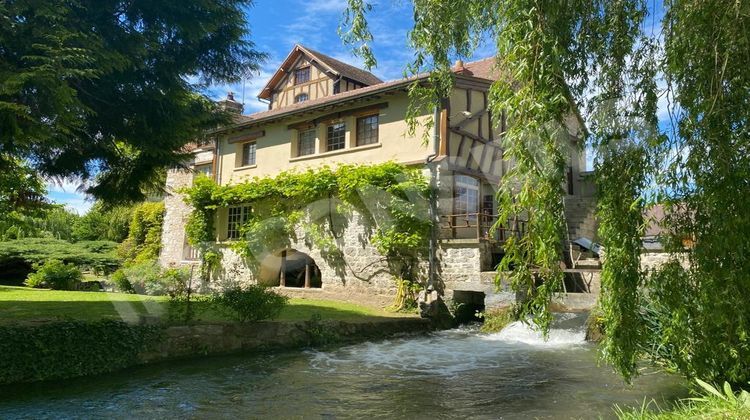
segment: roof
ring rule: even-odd
[[[299,46],[304,50],[324,64],[332,69],[343,77],[362,83],[368,86],[383,83],[383,81],[368,71],[355,67],[326,55],[302,46]]]
[[[318,98],[248,115],[239,115],[235,117],[235,124],[218,130],[219,131],[257,124],[303,112],[315,111],[317,109],[385,92],[404,88],[414,81],[423,80],[427,78],[429,74],[425,73],[405,78],[392,80],[384,82],[369,73],[314,51],[309,50],[302,46],[297,45],[290,55],[295,52],[297,48],[303,49],[312,55],[316,55],[320,61],[326,66],[337,63],[346,67],[369,74],[379,82],[376,84],[328,96]],[[454,67],[453,69],[457,76],[461,76],[491,80],[495,80],[500,73],[497,69],[494,56],[476,61],[464,63],[462,68]],[[330,60],[330,64],[323,60]],[[342,66],[338,68],[345,71]],[[289,57],[285,61],[289,61]]]
[[[272,91],[276,86],[288,72],[292,66],[302,54],[306,55],[313,61],[318,63],[335,76],[340,76],[362,84],[368,86],[383,83],[383,81],[371,73],[363,69],[358,68],[342,62],[331,57],[298,44],[296,44],[277,70],[264,87],[258,97],[262,99],[270,99]]]
[[[422,74],[416,76],[384,82],[374,85],[314,99],[264,111],[258,112],[248,115],[239,115],[235,117],[236,125],[224,128],[227,129],[235,128],[241,126],[259,123],[283,117],[305,111],[313,111],[320,108],[389,91],[404,88],[411,83],[415,81],[425,79],[428,74]]]

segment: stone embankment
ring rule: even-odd
[[[402,318],[375,318],[371,320],[354,322],[327,320],[321,321],[289,322],[278,322],[266,321],[250,324],[200,324],[188,326],[172,326],[165,329],[163,339],[153,350],[142,353],[139,357],[140,363],[148,363],[201,356],[295,349],[318,344],[351,343],[384,338],[398,334],[409,333],[424,333],[435,329],[429,320],[414,317]]]

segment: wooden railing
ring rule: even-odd
[[[524,234],[526,229],[526,221],[509,219],[506,223],[496,225],[499,215],[483,213],[471,213],[465,214],[440,215],[440,237],[443,239],[479,239],[497,242],[505,242],[510,236],[519,236]]]

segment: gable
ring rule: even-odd
[[[330,57],[296,44],[292,50],[281,65],[269,80],[259,95],[259,99],[270,101],[269,108],[272,109],[289,105],[295,103],[295,98],[304,98],[298,95],[307,95],[308,100],[331,95],[375,84],[383,83],[380,79],[365,70],[354,67]],[[309,69],[309,73],[303,78],[304,82],[299,81],[294,73],[301,69]]]

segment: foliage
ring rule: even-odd
[[[72,234],[75,240],[106,240],[120,243],[124,241],[127,237],[132,217],[134,206],[123,206],[107,207],[101,202],[96,202],[86,214],[78,218],[72,226]]]
[[[295,234],[295,226],[304,221],[305,240],[316,248],[337,267],[342,265],[342,257],[335,240],[345,226],[353,209],[361,215],[363,224],[373,227],[369,235],[373,243],[390,264],[394,275],[416,281],[418,276],[418,260],[426,252],[431,223],[425,216],[429,186],[420,172],[395,163],[386,163],[377,165],[342,165],[333,169],[328,167],[300,172],[283,172],[274,177],[258,178],[237,185],[217,186],[208,178],[199,178],[193,187],[185,190],[186,200],[193,208],[186,230],[190,243],[202,250],[203,260],[212,255],[214,237],[213,222],[217,208],[241,204],[250,205],[252,209],[248,220],[241,230],[243,239],[234,243],[234,248],[256,266],[265,254],[287,248]]]
[[[150,349],[160,341],[162,332],[161,327],[155,326],[132,326],[122,322],[105,320],[94,322],[71,321],[27,326],[0,326],[0,384],[60,379],[97,374],[114,371],[135,364],[139,354]]]
[[[211,303],[219,310],[233,319],[242,323],[271,319],[277,317],[288,301],[288,297],[279,294],[267,288],[257,285],[251,285],[244,288],[230,288],[215,294],[211,297]]]
[[[33,226],[33,231],[25,236],[39,236],[50,237],[67,241],[72,242],[77,239],[74,234],[74,227],[80,218],[77,214],[68,210],[63,205],[55,205],[45,211],[40,217],[32,218],[28,218],[29,224]]]
[[[169,292],[168,315],[169,319],[186,323],[190,322],[194,320],[199,308],[204,310],[210,308],[210,296],[202,295],[196,295],[195,291],[192,286],[192,271],[184,268],[168,268],[161,275],[171,286]]]
[[[189,272],[185,269],[177,269],[175,268],[163,269],[156,260],[150,260],[133,263],[123,267],[118,270],[112,275],[111,279],[117,286],[119,291],[129,293],[134,293],[161,296],[176,293],[183,289],[189,280]]]
[[[423,287],[418,283],[403,279],[398,278],[395,279],[397,292],[393,303],[389,309],[393,311],[401,311],[414,312],[417,308],[417,295]]]
[[[18,159],[13,158],[2,152],[0,156],[0,239],[5,240],[28,236],[27,232],[36,230],[27,222],[43,214],[50,206],[45,197],[47,191],[43,180],[29,165]]]
[[[48,260],[43,264],[35,264],[34,268],[36,272],[28,276],[24,283],[26,286],[38,288],[48,288],[56,290],[75,290],[77,286],[82,280],[82,273],[74,264],[65,264],[58,260]]]
[[[135,293],[136,291],[133,285],[130,281],[128,277],[121,268],[110,275],[109,279],[114,286],[115,290],[119,291],[123,293]]]
[[[55,0],[43,4],[30,0],[0,3],[0,75],[0,167],[7,166],[15,158],[27,158],[45,175],[82,178],[92,182],[87,192],[111,202],[144,199],[144,189],[167,168],[182,165],[185,157],[182,147],[229,117],[200,91],[210,83],[234,83],[257,68],[265,56],[254,49],[247,27],[246,8],[252,5],[251,0],[163,1],[156,7],[150,2],[80,0],[74,2]]]
[[[46,238],[26,238],[10,241],[0,242],[0,271],[6,275],[14,275],[23,277],[30,272],[33,265],[50,260],[59,260],[65,263],[73,264],[80,268],[107,273],[113,271],[120,265],[120,261],[112,251],[102,252],[107,249],[111,250],[116,244],[104,242],[90,242],[70,243],[65,241]]]
[[[674,309],[681,298],[690,308],[667,324],[683,332],[700,325],[676,361],[682,373],[743,384],[750,376],[745,360],[750,359],[750,309],[744,299],[750,292],[750,259],[745,257],[750,229],[750,200],[737,200],[750,194],[750,156],[746,151],[750,135],[750,109],[747,105],[750,57],[750,3],[725,0],[707,2],[667,1],[657,5],[640,0],[604,1],[576,0],[567,2],[527,0],[498,4],[493,1],[460,0],[445,2],[414,0],[414,26],[408,37],[416,53],[409,72],[433,71],[428,85],[416,85],[410,90],[413,106],[436,106],[452,86],[451,57],[469,57],[482,39],[491,39],[497,48],[497,69],[500,77],[490,89],[490,108],[495,122],[506,112],[509,129],[504,135],[505,156],[516,163],[501,181],[500,217],[528,217],[529,229],[509,243],[500,270],[514,269],[510,274],[514,287],[530,296],[522,312],[534,312],[541,327],[549,327],[549,298],[561,283],[557,265],[561,258],[561,158],[566,154],[557,136],[564,136],[560,125],[573,106],[583,110],[590,129],[586,137],[594,154],[598,192],[599,241],[604,245],[601,306],[607,334],[602,346],[605,359],[627,378],[637,374],[636,359],[649,347],[646,320],[640,312],[644,304],[644,285],[654,289],[647,292],[654,304]],[[639,265],[644,204],[652,200],[666,205],[665,241],[682,253],[685,239],[693,245],[687,252],[689,271],[682,277],[684,281],[648,282]],[[349,0],[347,42],[366,44],[371,37],[365,22],[368,2]],[[668,104],[659,109],[659,98]]]
[[[616,413],[620,419],[626,420],[651,419],[683,419],[688,418],[741,420],[750,417],[750,393],[745,390],[734,391],[729,383],[725,382],[722,390],[696,378],[697,385],[701,388],[699,396],[679,401],[674,408],[662,411],[654,401],[644,405],[638,409],[630,410],[624,410],[618,407]]]
[[[165,209],[163,202],[147,202],[139,205],[132,210],[128,232],[128,236],[118,250],[118,254],[124,259],[125,263],[135,263],[153,260],[158,257],[161,246],[161,236],[162,226]]]
[[[511,308],[501,308],[503,309],[490,310],[480,314],[483,321],[480,331],[484,333],[494,333],[499,332],[509,324],[517,320]]]
[[[320,313],[315,312],[311,315],[309,320],[306,321],[299,327],[306,337],[307,342],[307,346],[316,347],[330,345],[341,341],[341,337],[339,333],[329,325],[323,322],[323,318]]]

